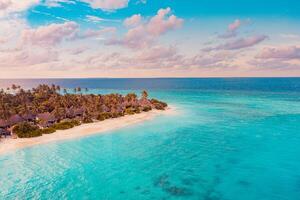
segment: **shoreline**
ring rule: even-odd
[[[74,139],[92,135],[101,134],[106,132],[115,130],[132,125],[146,121],[150,120],[160,115],[166,115],[170,114],[174,111],[174,107],[169,107],[165,110],[152,110],[148,112],[144,112],[137,114],[131,115],[127,115],[123,117],[111,119],[103,120],[105,121],[96,122],[88,124],[83,124],[67,130],[59,130],[54,133],[50,134],[45,134],[39,137],[29,138],[20,138],[14,139],[10,138],[6,139],[0,139],[0,156],[8,153],[14,151],[28,147],[54,142]]]

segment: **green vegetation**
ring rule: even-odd
[[[93,123],[93,121],[91,117],[84,117],[82,121],[84,124]]]
[[[53,133],[57,130],[64,130],[69,129],[84,123],[91,123],[95,121],[101,121],[112,118],[117,118],[126,115],[131,115],[149,111],[153,109],[164,110],[167,106],[167,104],[158,100],[154,99],[149,100],[147,91],[142,91],[140,99],[135,93],[130,93],[124,96],[119,94],[96,95],[94,94],[83,94],[89,90],[87,89],[84,90],[79,87],[75,88],[72,93],[70,89],[63,88],[55,85],[40,85],[30,90],[26,90],[15,84],[10,88],[0,90],[0,128],[7,130],[13,126],[13,131],[19,138],[40,136],[43,134],[49,134]]]
[[[151,106],[146,106],[141,110],[144,112],[148,112],[152,110]]]
[[[66,130],[74,127],[80,125],[80,122],[79,122],[75,120],[71,120],[73,121],[68,121],[57,123],[50,127],[53,129],[56,130]]]
[[[17,125],[13,128],[13,133],[18,134],[16,135],[20,138],[24,138],[37,137],[42,135],[42,133],[38,127],[27,122],[23,122]]]
[[[156,99],[152,99],[149,101],[153,104],[155,109],[160,110],[166,110],[164,109],[168,106],[167,103],[160,101]]]
[[[41,133],[44,134],[51,134],[57,131],[55,130],[57,129],[55,129],[51,127],[51,128],[40,129]]]

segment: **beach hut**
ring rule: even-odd
[[[85,110],[84,108],[70,108],[66,110],[66,117],[70,119],[78,117],[83,117]]]
[[[29,113],[27,114],[26,114],[22,116],[24,120],[28,121],[29,122],[34,122],[36,118],[36,115]]]
[[[84,115],[85,109],[83,108],[78,108],[74,110],[74,113],[75,117],[82,117]]]
[[[24,119],[19,115],[18,114],[11,116],[8,120],[8,122],[9,126],[13,126],[17,124],[25,121],[25,119]]]
[[[52,125],[57,122],[57,120],[54,115],[48,112],[44,113],[42,113],[37,115],[36,120],[40,121],[39,122],[39,124],[42,128],[46,128]]]
[[[2,136],[6,137],[11,135],[11,132],[5,129],[1,128],[0,129],[0,138]]]
[[[5,129],[9,127],[8,121],[3,119],[0,119],[0,128]]]
[[[110,112],[110,108],[105,105],[102,105],[101,108],[103,112]]]
[[[70,108],[66,110],[66,117],[70,119],[76,118],[75,117],[74,109],[72,108]]]

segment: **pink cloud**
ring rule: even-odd
[[[137,26],[130,28],[122,39],[113,39],[107,44],[114,45],[123,45],[135,49],[144,48],[148,48],[155,43],[158,37],[170,31],[175,29],[180,28],[183,22],[183,19],[178,18],[174,15],[169,16],[171,11],[170,7],[165,9],[160,9],[155,16],[151,18],[148,22],[141,23]],[[137,16],[134,16],[124,21],[125,25],[129,23],[130,25],[135,24],[132,22],[138,22],[139,20]]]
[[[5,54],[0,55],[0,67],[19,67],[30,66],[47,63],[51,62],[58,61],[58,56],[59,56],[58,52],[52,50],[42,49],[36,50],[35,48],[34,50],[30,49],[22,49],[20,50],[12,51]]]
[[[258,35],[254,36],[251,36],[246,38],[242,38],[228,42],[229,43],[222,44],[218,46],[214,47],[210,47],[203,49],[203,51],[207,51],[220,50],[236,50],[251,47],[260,43],[268,38],[268,36],[264,35]]]
[[[39,0],[0,0],[0,16],[7,15],[11,13],[21,12],[24,11],[34,5],[38,4],[41,1]]]
[[[145,62],[155,62],[167,59],[173,58],[177,56],[177,50],[175,47],[169,46],[171,47],[156,46],[155,47],[148,49],[139,53],[136,58],[137,58],[137,60]]]
[[[128,18],[126,18],[123,24],[127,27],[132,27],[137,26],[141,23],[142,19],[141,15],[140,14],[136,14]]]
[[[242,20],[236,19],[234,22],[228,25],[228,30],[231,31],[235,31],[239,28],[240,28],[242,24],[241,21]]]
[[[104,10],[114,10],[124,8],[128,6],[128,4],[129,0],[80,0],[87,3],[91,5],[92,8],[99,9],[97,8]]]
[[[84,32],[81,34],[77,33],[73,35],[72,40],[79,39],[83,39],[92,38],[99,39],[101,37],[105,36],[107,34],[114,34],[116,32],[116,28],[114,27],[108,27],[98,30],[89,29]]]
[[[226,50],[232,50],[245,48],[253,46],[263,41],[268,38],[267,36],[263,35],[260,35],[256,36],[252,36],[247,38],[243,38],[236,40],[232,42],[226,43],[220,47]]]
[[[255,66],[255,69],[260,70],[270,69],[275,70],[290,70],[299,69],[300,65],[299,63],[292,63],[281,60],[271,59],[265,60],[259,59],[261,60],[254,59],[249,61],[248,60],[248,64]]]
[[[151,34],[156,35],[160,35],[165,33],[170,30],[176,29],[181,27],[183,23],[183,19],[178,18],[174,15],[168,16],[170,14],[171,10],[169,7],[165,9],[160,9],[157,14],[157,15],[152,18],[151,19],[147,25],[147,31]]]
[[[28,44],[47,46],[55,45],[59,43],[66,38],[68,38],[75,34],[78,29],[78,25],[74,22],[66,22],[62,24],[51,24],[47,26],[43,26],[39,27],[36,29],[27,29],[23,30],[22,35],[22,41],[25,43],[30,43]]]
[[[236,20],[228,25],[227,30],[226,32],[218,36],[221,38],[227,39],[228,38],[236,37],[237,35],[238,30],[244,25],[249,24],[250,21],[249,20],[245,21],[241,21],[240,19],[236,19]]]
[[[1,0],[0,3],[0,10],[3,10],[8,8],[12,3],[10,0]]]
[[[256,57],[256,58],[263,59],[281,59],[285,60],[300,59],[300,48],[295,46],[289,46],[287,47],[282,47],[264,48]]]

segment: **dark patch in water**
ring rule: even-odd
[[[146,189],[147,190],[144,190],[140,193],[144,195],[149,195],[150,194],[150,190]]]
[[[180,181],[185,185],[188,185],[189,186],[193,185],[198,182],[198,179],[194,178],[184,178]]]
[[[135,190],[140,190],[141,188],[142,187],[139,186],[135,187]]]
[[[236,183],[239,185],[245,187],[249,187],[251,185],[248,181],[240,180]]]
[[[218,170],[221,169],[221,165],[219,164],[215,164],[215,168]]]
[[[222,198],[219,192],[216,192],[214,188],[210,188],[212,189],[207,190],[203,197],[203,200],[221,200]]]
[[[166,188],[163,190],[173,196],[188,196],[192,195],[192,193],[189,189],[182,187],[173,186]]]
[[[125,194],[125,192],[124,191],[120,191],[120,194]]]
[[[163,191],[173,196],[178,196],[176,197],[183,196],[188,196],[192,195],[192,191],[185,187],[179,187],[171,184],[169,180],[169,176],[167,175],[161,175],[153,182],[154,186],[161,188]],[[189,182],[191,181],[190,179]]]
[[[164,188],[164,187],[168,187],[170,184],[169,179],[168,181],[169,177],[168,175],[161,175],[161,176],[157,178],[154,182],[154,186]]]
[[[220,184],[221,181],[220,176],[219,178],[218,176],[214,178],[214,184],[216,185]]]
[[[232,159],[228,159],[228,163],[235,165],[239,163],[239,160],[238,159],[230,158]]]

